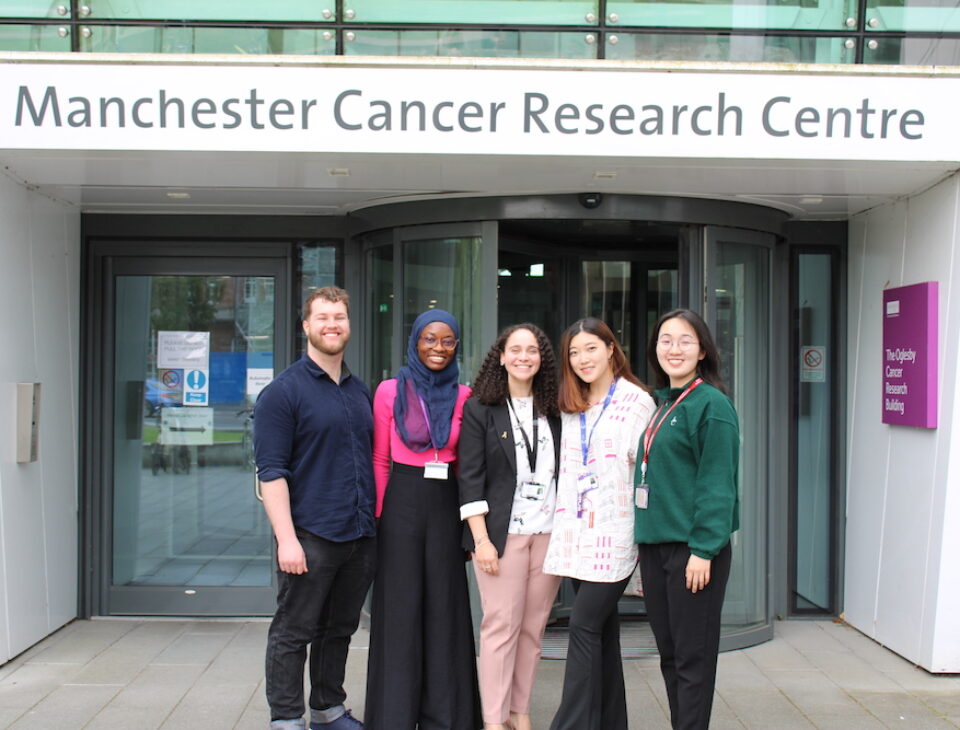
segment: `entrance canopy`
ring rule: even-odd
[[[545,61],[534,62],[451,59],[260,58],[259,57],[0,54],[0,160],[13,177],[91,212],[243,212],[337,215],[367,204],[411,196],[447,194],[615,193],[696,196],[734,199],[774,206],[802,219],[839,219],[928,187],[960,167],[960,149],[954,144],[960,76],[929,68]]]

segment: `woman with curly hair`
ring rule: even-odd
[[[553,524],[560,429],[557,395],[557,370],[552,347],[540,328],[526,322],[506,328],[494,342],[477,375],[472,398],[465,403],[459,446],[461,519],[465,520],[463,547],[472,554],[483,610],[480,637],[479,681],[485,730],[531,730],[530,700],[545,627],[561,578],[543,573],[542,567]]]

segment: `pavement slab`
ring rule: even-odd
[[[23,730],[74,728],[101,730],[264,730],[270,722],[262,675],[268,621],[263,619],[196,620],[121,618],[73,622],[0,668],[0,729]],[[874,730],[886,728],[960,730],[960,675],[930,675],[850,627],[836,621],[803,621],[776,622],[773,640],[759,646],[724,653],[720,656],[711,730]],[[670,730],[669,713],[658,661],[655,655],[623,662],[630,728],[646,730]],[[541,662],[530,710],[535,730],[547,730],[561,699],[565,661],[546,659]],[[359,718],[363,714],[369,635],[362,627],[352,639],[345,680],[349,706]]]

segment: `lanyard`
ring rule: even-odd
[[[530,441],[512,402],[512,398],[508,396],[507,402],[516,420],[517,425],[520,430],[528,456],[528,463],[530,468],[531,476],[535,474],[538,453],[536,447],[538,444],[538,417],[534,406],[532,411],[533,427],[533,447]]]
[[[698,377],[690,383],[669,408],[658,422],[657,417],[663,409],[663,405],[660,406],[651,419],[644,434],[643,440],[644,450],[643,459],[641,465],[641,483],[645,484],[648,459],[652,444],[659,430],[663,423],[669,416],[672,411],[698,386],[704,382],[702,378]]]
[[[439,454],[439,450],[434,442],[430,422],[429,414],[425,403],[422,397],[418,395],[418,399],[424,418],[431,444],[435,450],[435,461],[440,462]]]
[[[586,427],[586,417],[585,412],[580,412],[579,416],[581,440],[581,445],[583,465],[586,466],[588,457],[589,446],[593,434],[604,412],[611,402],[618,378],[615,378],[611,384],[602,406],[601,411],[593,425],[588,435]]]

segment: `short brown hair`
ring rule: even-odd
[[[561,364],[561,382],[559,392],[559,407],[562,412],[575,413],[587,411],[590,405],[588,400],[589,386],[578,377],[570,364],[569,350],[572,339],[581,332],[586,332],[599,338],[604,344],[613,348],[610,365],[614,378],[621,377],[634,384],[648,390],[634,375],[625,354],[612,331],[606,323],[596,317],[587,317],[574,322],[562,335],[559,356]]]
[[[335,286],[326,286],[312,292],[305,300],[303,305],[302,318],[304,321],[308,319],[311,311],[313,302],[317,299],[322,299],[326,301],[334,303],[343,302],[349,316],[349,294],[342,288]]]

